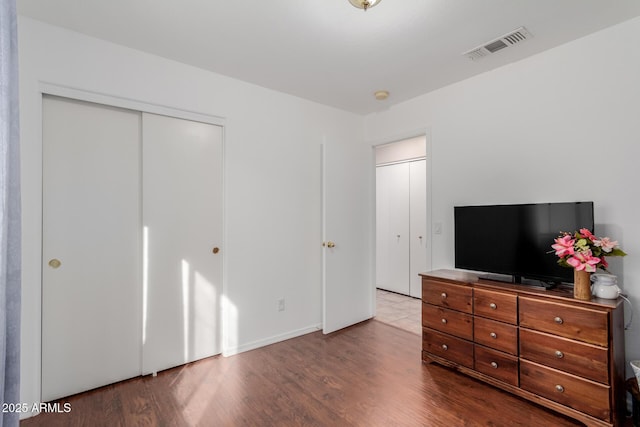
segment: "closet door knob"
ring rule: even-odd
[[[56,269],[60,267],[61,266],[61,262],[57,259],[53,258],[55,259],[51,259],[48,263],[48,265],[52,268]]]

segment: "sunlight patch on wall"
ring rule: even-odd
[[[190,324],[190,318],[189,279],[190,271],[189,263],[183,259],[181,264],[182,266],[182,295],[183,317],[183,347],[184,361],[189,361],[189,346]]]
[[[223,324],[223,354],[228,355],[227,352],[231,352],[231,354],[237,353],[238,343],[238,309],[224,294],[222,297],[222,313],[224,321]]]
[[[148,240],[148,235],[149,233],[148,226],[143,226],[143,257],[142,282],[143,286],[142,305],[142,341],[143,347],[146,342],[147,325],[148,307],[148,267],[149,263]]]

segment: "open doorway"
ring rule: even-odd
[[[431,245],[428,221],[427,140],[425,134],[375,147],[376,171],[376,319],[415,333],[420,333],[421,291],[420,273],[430,270],[430,251]]]

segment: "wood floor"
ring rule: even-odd
[[[60,400],[71,404],[71,412],[66,414],[44,413],[21,422],[21,426],[263,426],[535,426],[557,427],[582,425],[571,420],[435,364],[424,365],[421,361],[421,336],[374,320],[370,320],[328,335],[317,332],[227,358],[214,357],[159,373],[157,377],[141,377]]]

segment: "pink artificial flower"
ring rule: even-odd
[[[583,237],[587,238],[592,241],[595,241],[597,238],[593,235],[589,229],[583,228],[579,230],[579,232]]]
[[[566,262],[571,266],[575,268],[575,270],[579,271],[583,270],[589,272],[595,272],[597,264],[602,260],[598,257],[593,257],[591,250],[584,250],[586,251],[575,252],[572,257],[568,258]]]
[[[618,242],[616,241],[611,241],[609,237],[602,237],[604,238],[594,240],[594,245],[602,248],[603,251],[607,253],[611,252],[617,245],[618,247]]]
[[[565,235],[554,239],[555,243],[552,247],[556,251],[555,254],[559,257],[564,257],[568,255],[574,255],[574,247],[575,239],[573,239],[571,235],[567,234]]]

